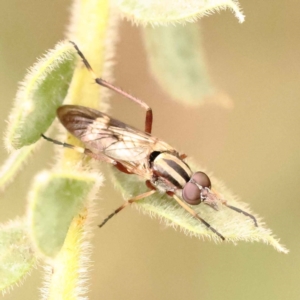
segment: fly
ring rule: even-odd
[[[120,172],[137,175],[144,179],[149,191],[133,197],[128,200],[105,219],[100,226],[101,227],[110,219],[128,205],[147,197],[159,191],[165,193],[171,197],[182,207],[224,241],[225,237],[214,228],[193,210],[191,206],[205,203],[217,211],[219,203],[252,219],[257,228],[257,221],[254,216],[236,207],[230,205],[224,200],[220,199],[211,189],[211,181],[203,171],[193,172],[185,161],[186,155],[180,154],[172,147],[163,141],[151,135],[153,115],[152,110],[146,103],[116,87],[95,75],[90,65],[75,43],[72,43],[89,71],[91,72],[96,83],[112,90],[138,104],[146,110],[145,127],[144,131],[139,130],[111,117],[106,114],[91,108],[75,105],[63,105],[57,109],[57,116],[64,127],[74,136],[84,143],[84,148],[61,142],[42,135],[44,139],[59,145],[73,149],[97,160],[104,161],[115,166]]]

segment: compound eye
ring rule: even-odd
[[[195,183],[191,182],[188,182],[184,187],[182,192],[182,196],[185,201],[189,204],[192,205],[196,205],[200,204],[201,200],[200,195],[200,190]]]
[[[211,188],[211,183],[209,178],[205,173],[201,172],[197,172],[192,175],[191,180],[192,181],[196,182],[197,184],[204,188]]]
[[[182,196],[183,198],[188,204],[193,205],[197,205],[201,203],[207,196],[208,191],[203,189],[206,188],[211,188],[211,183],[209,178],[205,173],[201,172],[197,172],[192,175],[192,176],[190,180],[184,187],[182,192]]]

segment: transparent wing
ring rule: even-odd
[[[134,128],[99,111],[87,107],[71,105],[66,105],[58,108],[57,113],[59,119],[66,129],[72,134],[83,142],[89,149],[95,153],[101,152],[111,158],[116,160],[137,162],[146,158],[154,151],[174,151],[173,148],[164,142],[144,132]]]

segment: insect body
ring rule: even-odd
[[[166,193],[174,199],[193,216],[223,240],[224,236],[211,226],[192,209],[191,205],[198,205],[203,202],[218,211],[218,205],[222,204],[253,219],[255,226],[257,226],[257,221],[252,215],[236,207],[227,204],[211,191],[211,183],[209,177],[203,172],[193,172],[184,160],[186,156],[180,154],[172,147],[163,141],[151,135],[152,123],[152,110],[146,103],[99,78],[94,75],[91,67],[76,45],[74,45],[85,65],[92,73],[96,83],[113,90],[137,103],[146,109],[145,131],[139,130],[94,109],[75,105],[65,105],[58,108],[57,115],[63,126],[73,135],[84,143],[85,149],[57,141],[42,135],[47,140],[60,145],[74,149],[96,159],[110,163],[124,173],[137,175],[144,179],[150,191],[131,198],[104,220],[100,227],[104,225],[109,219],[129,204],[151,195],[158,191]]]

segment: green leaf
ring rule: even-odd
[[[36,178],[29,197],[29,203],[28,207],[30,230],[33,242],[37,250],[43,255],[50,257],[54,257],[58,254],[64,243],[70,225],[74,217],[78,215],[85,206],[87,200],[92,192],[96,182],[99,182],[99,178],[92,174],[79,173],[74,171],[70,172],[60,172],[52,173],[44,171],[36,177]]]
[[[219,210],[215,210],[210,206],[202,204],[190,206],[194,211],[221,234],[225,237],[225,241],[235,243],[241,240],[250,242],[257,241],[272,245],[279,252],[287,253],[289,251],[275,239],[271,232],[256,214],[252,213],[247,204],[237,200],[235,196],[218,180],[209,174],[212,184],[213,192],[218,195],[218,198],[226,200],[228,204],[239,208],[253,215],[259,223],[257,228],[252,219],[227,207],[220,202],[218,206]],[[153,195],[135,203],[136,207],[149,215],[157,217],[167,225],[179,229],[188,235],[220,242],[221,240],[217,235],[197,219],[193,217],[185,210],[172,198],[163,193],[158,192]],[[113,168],[113,176],[118,186],[127,199],[134,196],[141,194],[148,190],[145,184],[141,179],[134,175],[129,175],[122,173]],[[193,170],[204,170],[189,162]]]
[[[118,6],[127,18],[132,20],[134,23],[149,24],[165,24],[178,22],[181,23],[192,22],[202,17],[224,9],[231,9],[240,22],[244,22],[244,16],[239,7],[238,1],[234,0],[176,0],[178,1],[168,0],[163,1],[159,0],[153,0],[149,1],[145,0],[114,0],[113,2]]]
[[[191,105],[196,105],[204,102],[204,97],[212,94],[213,90],[207,72],[201,42],[201,34],[199,24],[188,24],[185,26],[180,25],[172,26],[174,25],[155,27],[149,27],[144,28],[144,40],[148,55],[150,66],[153,74],[160,84],[162,88],[172,96],[175,100]]]
[[[4,293],[9,291],[14,285],[18,285],[22,283],[25,277],[25,276],[29,274],[36,264],[36,259],[33,251],[31,242],[27,232],[27,227],[25,221],[22,219],[17,219],[6,224],[0,225],[0,290]]]
[[[56,110],[62,103],[67,94],[68,89],[73,73],[75,66],[75,58],[76,53],[73,46],[68,42],[61,42],[52,50],[51,50],[32,67],[21,84],[17,93],[13,109],[9,117],[8,127],[5,140],[6,147],[10,150],[14,149],[18,149],[22,147],[36,142],[40,137],[41,133],[44,133],[52,123],[56,115]]]

